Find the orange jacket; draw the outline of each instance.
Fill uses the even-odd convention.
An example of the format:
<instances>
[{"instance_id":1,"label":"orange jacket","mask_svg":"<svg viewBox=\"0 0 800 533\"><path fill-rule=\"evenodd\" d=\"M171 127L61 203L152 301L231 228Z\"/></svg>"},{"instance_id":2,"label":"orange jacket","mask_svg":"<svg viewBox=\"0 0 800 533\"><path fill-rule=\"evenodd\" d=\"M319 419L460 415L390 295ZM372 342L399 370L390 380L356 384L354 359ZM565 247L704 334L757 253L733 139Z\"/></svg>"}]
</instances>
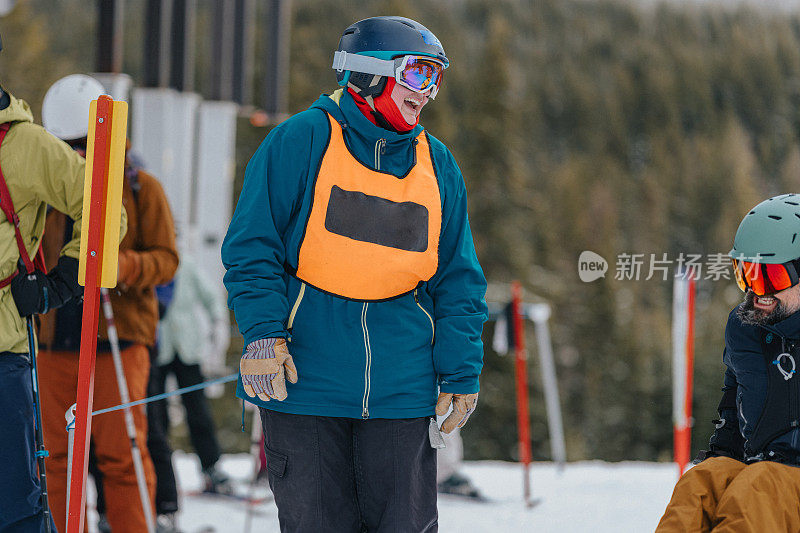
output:
<instances>
[{"instance_id":1,"label":"orange jacket","mask_svg":"<svg viewBox=\"0 0 800 533\"><path fill-rule=\"evenodd\" d=\"M137 180L124 179L123 203L128 215L128 231L120 245L118 286L111 291L111 299L120 340L151 346L155 343L155 336L158 319L158 306L154 287L172 280L178 265L178 256L174 223L166 196L161 185L152 175L140 170L136 174ZM76 341L80 333L74 325L80 324L80 316L73 316L82 311L79 305L68 306L41 316L40 344L46 348L59 350L72 349L77 351ZM48 216L43 244L46 263L49 269L57 263L59 253L64 241L65 227L69 222L65 216L53 210ZM105 321L101 311L99 332L101 339L107 339ZM138 186L138 193L134 195L133 185Z\"/></svg>"}]
</instances>

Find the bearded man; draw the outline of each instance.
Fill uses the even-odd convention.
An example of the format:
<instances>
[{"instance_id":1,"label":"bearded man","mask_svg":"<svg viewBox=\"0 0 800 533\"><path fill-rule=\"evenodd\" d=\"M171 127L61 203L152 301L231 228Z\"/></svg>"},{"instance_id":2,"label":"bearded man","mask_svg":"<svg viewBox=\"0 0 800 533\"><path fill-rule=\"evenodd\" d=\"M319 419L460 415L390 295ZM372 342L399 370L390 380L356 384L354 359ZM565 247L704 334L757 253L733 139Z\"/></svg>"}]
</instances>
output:
<instances>
[{"instance_id":1,"label":"bearded man","mask_svg":"<svg viewBox=\"0 0 800 533\"><path fill-rule=\"evenodd\" d=\"M739 226L730 255L739 287L745 292L745 300L730 313L726 328L723 360L726 366L722 400L708 452L701 452L700 463L681 477L656 532L731 532L800 531L800 378L796 373L800 350L800 194L786 194L768 199L750 210Z\"/></svg>"}]
</instances>

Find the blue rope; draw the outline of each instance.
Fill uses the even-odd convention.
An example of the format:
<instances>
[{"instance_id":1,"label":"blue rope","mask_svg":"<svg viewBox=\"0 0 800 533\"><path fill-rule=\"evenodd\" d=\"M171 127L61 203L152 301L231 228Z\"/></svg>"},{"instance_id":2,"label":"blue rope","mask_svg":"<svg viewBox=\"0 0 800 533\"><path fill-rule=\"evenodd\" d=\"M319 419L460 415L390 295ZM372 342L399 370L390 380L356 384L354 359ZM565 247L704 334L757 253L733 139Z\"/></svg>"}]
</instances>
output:
<instances>
[{"instance_id":1,"label":"blue rope","mask_svg":"<svg viewBox=\"0 0 800 533\"><path fill-rule=\"evenodd\" d=\"M231 382L238 379L238 372L224 377L208 381L195 385L178 389L174 391L160 394L139 400L91 412L92 416L120 410L126 408L153 402L173 396L181 395L208 387L215 384ZM67 431L73 428L75 421L73 420L67 427Z\"/></svg>"}]
</instances>

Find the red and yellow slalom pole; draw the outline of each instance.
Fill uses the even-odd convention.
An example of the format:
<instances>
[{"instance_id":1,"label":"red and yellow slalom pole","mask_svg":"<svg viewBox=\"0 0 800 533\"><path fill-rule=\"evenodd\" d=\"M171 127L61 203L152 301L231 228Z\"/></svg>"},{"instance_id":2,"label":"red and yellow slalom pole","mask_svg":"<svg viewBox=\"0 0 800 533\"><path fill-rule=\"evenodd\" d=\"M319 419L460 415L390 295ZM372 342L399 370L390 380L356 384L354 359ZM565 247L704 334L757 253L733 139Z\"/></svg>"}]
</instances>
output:
<instances>
[{"instance_id":1,"label":"red and yellow slalom pole","mask_svg":"<svg viewBox=\"0 0 800 533\"><path fill-rule=\"evenodd\" d=\"M84 532L85 508L85 494L91 426L100 296L100 287L111 288L116 286L127 122L127 103L114 101L109 96L103 95L91 103L87 147L79 264L79 283L84 286L84 293L74 441L71 463L67 523L67 533L80 533Z\"/></svg>"}]
</instances>

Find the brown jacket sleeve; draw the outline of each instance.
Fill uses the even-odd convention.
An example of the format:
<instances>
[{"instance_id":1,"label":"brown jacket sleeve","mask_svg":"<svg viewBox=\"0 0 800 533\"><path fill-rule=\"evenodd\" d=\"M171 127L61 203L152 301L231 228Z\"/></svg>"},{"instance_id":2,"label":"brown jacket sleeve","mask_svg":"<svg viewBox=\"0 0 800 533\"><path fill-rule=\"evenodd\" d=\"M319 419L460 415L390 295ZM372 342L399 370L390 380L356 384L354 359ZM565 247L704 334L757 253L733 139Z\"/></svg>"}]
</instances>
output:
<instances>
[{"instance_id":1,"label":"brown jacket sleeve","mask_svg":"<svg viewBox=\"0 0 800 533\"><path fill-rule=\"evenodd\" d=\"M154 345L158 318L158 305L154 287L167 282L173 278L178 266L178 256L174 223L164 190L155 178L140 170L134 183L127 179L123 192L123 202L128 212L128 231L120 246L118 286L110 295L120 340L149 345ZM101 338L107 339L105 320L101 315L99 333ZM138 184L139 189L135 195L132 186Z\"/></svg>"},{"instance_id":2,"label":"brown jacket sleeve","mask_svg":"<svg viewBox=\"0 0 800 533\"><path fill-rule=\"evenodd\" d=\"M119 284L124 287L145 288L165 283L172 279L178 266L178 256L173 218L162 186L155 178L143 171L139 171L139 185L138 198L134 201L131 193L131 201L128 205L128 209L137 211L137 227L135 232L129 232L121 244L119 258Z\"/></svg>"}]
</instances>

